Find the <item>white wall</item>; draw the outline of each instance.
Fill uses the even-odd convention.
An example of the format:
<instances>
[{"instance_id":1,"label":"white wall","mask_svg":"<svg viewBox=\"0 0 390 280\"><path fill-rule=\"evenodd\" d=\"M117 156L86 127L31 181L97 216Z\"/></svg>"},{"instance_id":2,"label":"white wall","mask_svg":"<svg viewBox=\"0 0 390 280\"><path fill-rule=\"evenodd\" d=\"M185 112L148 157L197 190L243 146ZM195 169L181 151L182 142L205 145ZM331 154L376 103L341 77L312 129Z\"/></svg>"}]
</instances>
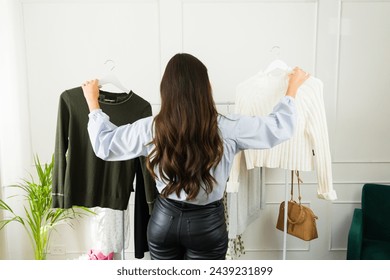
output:
<instances>
[{"instance_id":1,"label":"white wall","mask_svg":"<svg viewBox=\"0 0 390 280\"><path fill-rule=\"evenodd\" d=\"M0 0L0 82L2 86L0 93L0 162L1 192L3 199L19 193L17 189L6 187L20 182L20 178L28 176L32 166L31 163L32 156L31 141L31 135L29 119L29 107L28 96L25 40L23 31L24 25L22 10L22 5L17 1ZM8 258L31 258L31 251L24 249L29 245L29 241L26 237L19 224L14 223L9 225L1 234L11 238L14 242L9 242L9 239L5 240L0 239L2 252ZM22 213L23 209L23 200L15 198L7 202L18 213Z\"/></svg>"},{"instance_id":2,"label":"white wall","mask_svg":"<svg viewBox=\"0 0 390 280\"><path fill-rule=\"evenodd\" d=\"M390 111L386 108L390 101L389 87L390 39L390 1L292 0L288 1L234 0L85 0L81 1L63 0L19 0L24 32L30 130L32 152L40 155L43 160L49 160L53 151L58 99L63 90L80 85L83 81L104 74L104 62L110 58L116 62L115 73L125 85L151 102L155 113L159 107L159 81L166 64L172 55L178 52L189 52L201 59L208 67L218 108L223 113L234 110L235 86L266 67L275 57L270 51L275 46L280 47L280 57L292 66L298 65L324 81L324 96L329 129L333 166L334 183L339 199L333 203L316 199L316 175L311 172L304 173L303 197L319 217L318 224L319 238L311 242L305 242L289 237L287 241L287 259L344 259L347 242L347 234L354 207L359 207L361 186L367 182L390 183L390 131L388 123ZM244 235L246 253L242 259L281 259L283 235L275 229L278 205L284 198L284 170L266 170L266 206L260 218L249 227ZM73 229L63 228L59 236L54 236L52 245L66 248L66 255L49 255L49 258L75 258L89 250L87 219ZM14 259L27 258L22 252L16 251L11 254ZM133 249L131 241L126 258L133 258ZM16 242L12 233L7 235L7 242Z\"/></svg>"}]
</instances>

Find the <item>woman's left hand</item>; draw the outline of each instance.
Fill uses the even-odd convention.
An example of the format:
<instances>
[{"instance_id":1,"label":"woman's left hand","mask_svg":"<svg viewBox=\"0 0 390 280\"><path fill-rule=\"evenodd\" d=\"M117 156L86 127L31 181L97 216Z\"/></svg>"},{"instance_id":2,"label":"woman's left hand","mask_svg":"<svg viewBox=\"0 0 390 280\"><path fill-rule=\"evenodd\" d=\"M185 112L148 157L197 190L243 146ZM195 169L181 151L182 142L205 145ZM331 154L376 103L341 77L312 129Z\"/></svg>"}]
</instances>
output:
<instances>
[{"instance_id":1,"label":"woman's left hand","mask_svg":"<svg viewBox=\"0 0 390 280\"><path fill-rule=\"evenodd\" d=\"M97 109L101 108L100 107L98 100L99 94L99 83L97 79L93 80L87 81L86 82L82 84L82 89L87 103L90 111Z\"/></svg>"}]
</instances>

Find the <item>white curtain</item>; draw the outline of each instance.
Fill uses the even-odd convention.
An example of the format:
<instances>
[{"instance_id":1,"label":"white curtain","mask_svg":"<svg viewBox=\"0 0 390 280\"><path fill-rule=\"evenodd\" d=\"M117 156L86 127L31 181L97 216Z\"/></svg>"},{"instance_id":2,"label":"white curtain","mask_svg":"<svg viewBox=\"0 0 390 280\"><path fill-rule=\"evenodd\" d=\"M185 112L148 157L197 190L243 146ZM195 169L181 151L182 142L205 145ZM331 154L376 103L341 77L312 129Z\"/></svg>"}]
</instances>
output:
<instances>
[{"instance_id":1,"label":"white curtain","mask_svg":"<svg viewBox=\"0 0 390 280\"><path fill-rule=\"evenodd\" d=\"M1 188L0 195L4 199L14 194L15 189L5 187L20 182L20 178L26 178L31 171L32 163L29 117L27 75L25 45L23 27L22 5L20 1L10 0L0 0L0 178ZM9 224L5 229L1 231L0 240L0 258L15 259L27 259L31 258L29 241L21 226L14 223L13 225ZM7 200L18 213L22 214L22 203L14 199Z\"/></svg>"}]
</instances>

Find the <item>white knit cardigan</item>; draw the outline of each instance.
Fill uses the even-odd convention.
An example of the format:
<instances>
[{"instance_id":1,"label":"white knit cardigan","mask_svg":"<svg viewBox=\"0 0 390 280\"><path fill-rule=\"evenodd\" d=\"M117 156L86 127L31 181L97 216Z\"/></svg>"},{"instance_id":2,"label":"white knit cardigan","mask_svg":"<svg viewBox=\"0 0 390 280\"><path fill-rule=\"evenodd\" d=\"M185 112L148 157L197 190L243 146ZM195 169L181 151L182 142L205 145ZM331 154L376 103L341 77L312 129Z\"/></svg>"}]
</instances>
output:
<instances>
[{"instance_id":1,"label":"white knit cardigan","mask_svg":"<svg viewBox=\"0 0 390 280\"><path fill-rule=\"evenodd\" d=\"M237 155L234 162L227 187L227 192L237 192L240 185L239 179L240 171L240 165L245 163L239 160L244 157L247 169L252 169L256 167L281 168L290 170L309 171L316 170L318 183L317 194L319 198L329 200L336 200L337 196L333 187L330 150L326 117L323 99L323 85L322 81L312 76L299 88L295 101L297 110L297 124L295 134L291 139L276 146L270 149L262 150L248 150L241 152L245 156ZM237 86L235 110L237 114L265 116L272 112L274 105L285 95L288 84L287 72L280 75L274 76L261 72Z\"/></svg>"}]
</instances>

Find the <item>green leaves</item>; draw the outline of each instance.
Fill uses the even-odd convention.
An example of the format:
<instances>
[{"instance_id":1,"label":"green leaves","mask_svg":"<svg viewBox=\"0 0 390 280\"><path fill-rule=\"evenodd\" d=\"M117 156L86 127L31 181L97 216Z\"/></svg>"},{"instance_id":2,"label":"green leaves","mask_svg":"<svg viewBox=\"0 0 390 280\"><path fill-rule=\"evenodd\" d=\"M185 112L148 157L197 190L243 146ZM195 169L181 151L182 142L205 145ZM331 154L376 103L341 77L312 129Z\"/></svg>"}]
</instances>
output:
<instances>
[{"instance_id":1,"label":"green leaves","mask_svg":"<svg viewBox=\"0 0 390 280\"><path fill-rule=\"evenodd\" d=\"M85 207L76 206L69 209L57 209L51 208L52 202L52 172L54 164L54 156L49 164L41 164L37 155L34 159L37 178L37 182L34 181L33 176L30 175L30 180L23 180L21 184L11 186L22 189L22 196L26 199L27 204L24 208L24 215L17 215L9 205L4 201L0 199L0 210L8 212L9 217L0 221L0 230L13 221L19 222L23 226L29 237L35 254L35 259L45 259L47 248L52 230L61 223L65 222L71 225L70 222L75 219L80 218L89 214L94 214L93 211Z\"/></svg>"}]
</instances>

